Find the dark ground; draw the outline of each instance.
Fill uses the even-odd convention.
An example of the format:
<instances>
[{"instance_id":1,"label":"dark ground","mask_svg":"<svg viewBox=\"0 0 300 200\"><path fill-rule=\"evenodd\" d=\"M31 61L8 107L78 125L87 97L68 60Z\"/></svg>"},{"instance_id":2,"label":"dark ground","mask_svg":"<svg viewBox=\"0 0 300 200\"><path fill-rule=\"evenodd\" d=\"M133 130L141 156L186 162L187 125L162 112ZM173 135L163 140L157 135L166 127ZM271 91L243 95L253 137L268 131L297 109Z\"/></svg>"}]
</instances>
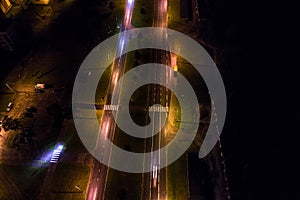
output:
<instances>
[{"instance_id":1,"label":"dark ground","mask_svg":"<svg viewBox=\"0 0 300 200\"><path fill-rule=\"evenodd\" d=\"M209 175L209 166L204 163L203 161L199 160L197 153L191 153L188 155L189 179L189 184L190 190L189 188L190 196L190 200L204 200L202 199L209 200L214 200L212 181Z\"/></svg>"},{"instance_id":2,"label":"dark ground","mask_svg":"<svg viewBox=\"0 0 300 200\"><path fill-rule=\"evenodd\" d=\"M297 6L286 2L245 1L227 0L216 4L210 26L215 35L210 44L237 50L226 52L221 56L224 60L220 66L226 86L228 97L228 114L222 137L229 177L232 199L243 200L271 199L273 200L300 199L299 181L300 175L300 153L298 119L299 121L299 83L300 67L299 55L300 51L298 38L300 34L299 12L296 10Z\"/></svg>"}]
</instances>

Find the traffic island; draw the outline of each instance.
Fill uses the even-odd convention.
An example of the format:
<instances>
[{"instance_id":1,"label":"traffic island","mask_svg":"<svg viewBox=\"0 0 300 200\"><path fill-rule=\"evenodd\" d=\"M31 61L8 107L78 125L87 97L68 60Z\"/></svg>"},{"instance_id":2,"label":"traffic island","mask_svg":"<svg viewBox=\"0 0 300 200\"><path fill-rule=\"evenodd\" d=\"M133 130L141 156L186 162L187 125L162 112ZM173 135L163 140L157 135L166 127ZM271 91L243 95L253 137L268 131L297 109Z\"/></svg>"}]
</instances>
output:
<instances>
[{"instance_id":1,"label":"traffic island","mask_svg":"<svg viewBox=\"0 0 300 200\"><path fill-rule=\"evenodd\" d=\"M188 199L189 195L189 185L187 165L187 159L186 154L184 154L177 160L166 168L167 174L167 199L170 200L184 199Z\"/></svg>"}]
</instances>

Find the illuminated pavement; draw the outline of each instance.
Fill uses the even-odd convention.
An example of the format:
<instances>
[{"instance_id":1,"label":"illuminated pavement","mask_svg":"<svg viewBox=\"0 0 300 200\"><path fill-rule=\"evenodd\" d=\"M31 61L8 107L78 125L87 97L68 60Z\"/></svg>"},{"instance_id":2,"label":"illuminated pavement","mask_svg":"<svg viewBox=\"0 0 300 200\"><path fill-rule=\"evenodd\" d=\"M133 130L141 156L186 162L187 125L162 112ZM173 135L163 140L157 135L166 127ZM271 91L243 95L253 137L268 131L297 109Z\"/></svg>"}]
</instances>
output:
<instances>
[{"instance_id":1,"label":"illuminated pavement","mask_svg":"<svg viewBox=\"0 0 300 200\"><path fill-rule=\"evenodd\" d=\"M108 167L100 163L99 161L95 160L92 171L90 177L87 193L87 200L95 200L104 199L105 190L107 179L108 171ZM115 94L119 97L121 88L115 88L118 79L122 76L124 72L125 62L125 57L123 56L114 61L112 70L112 74L108 90L108 93L105 105L115 105L111 98L112 94L115 89ZM107 138L112 141L114 136L115 128L116 124L115 124L111 110L104 110L102 117L100 126L104 133ZM131 21L133 12L134 4L134 0L127 0L123 23L121 29L121 31L127 30L131 28ZM125 50L127 46L127 42L124 38L120 38L117 51L121 54ZM101 152L105 152L110 153L110 149L106 148L104 145L100 146L96 145L95 151Z\"/></svg>"},{"instance_id":2,"label":"illuminated pavement","mask_svg":"<svg viewBox=\"0 0 300 200\"><path fill-rule=\"evenodd\" d=\"M143 199L149 199L158 200L160 199L165 200L167 197L166 172L166 168L160 169L160 165L161 159L167 158L167 155L161 156L160 148L166 144L165 135L166 137L166 126L160 123L163 114L168 116L168 112L159 112L160 114L156 120L154 117L153 112L150 111L149 113L154 121L154 123L158 125L161 131L151 138L151 139L146 145L146 150L150 152L154 151L158 149L159 153L154 155L152 153L151 162L149 163L144 163L151 166L149 167L153 170L152 173L147 173L143 175L144 182ZM151 86L148 98L149 106L155 104L159 104L170 110L169 106L170 100L170 91L160 85L156 84ZM154 19L153 26L158 27L167 28L167 0L162 1L156 0L154 2ZM167 65L171 65L171 60L170 53L160 50L153 50L152 52L151 59L152 63L161 63ZM159 81L160 78L163 81L176 81L172 75L171 71L165 70L164 68L159 71L153 71L154 76L153 79ZM160 36L166 40L163 41L167 41L166 35ZM166 42L166 51L169 45ZM166 124L170 123L167 120ZM154 135L155 133L151 133Z\"/></svg>"}]
</instances>

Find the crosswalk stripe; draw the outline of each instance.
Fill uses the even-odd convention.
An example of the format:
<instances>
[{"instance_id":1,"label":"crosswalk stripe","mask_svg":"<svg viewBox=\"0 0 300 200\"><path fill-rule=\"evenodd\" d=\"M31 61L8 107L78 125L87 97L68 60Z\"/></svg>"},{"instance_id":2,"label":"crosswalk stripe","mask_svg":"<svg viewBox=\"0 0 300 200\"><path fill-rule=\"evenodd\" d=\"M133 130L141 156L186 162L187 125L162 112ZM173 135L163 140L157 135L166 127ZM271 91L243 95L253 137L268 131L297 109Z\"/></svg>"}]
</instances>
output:
<instances>
[{"instance_id":1,"label":"crosswalk stripe","mask_svg":"<svg viewBox=\"0 0 300 200\"><path fill-rule=\"evenodd\" d=\"M153 107L150 107L149 111L152 112L168 112L169 111L168 107L155 106L151 106Z\"/></svg>"},{"instance_id":2,"label":"crosswalk stripe","mask_svg":"<svg viewBox=\"0 0 300 200\"><path fill-rule=\"evenodd\" d=\"M50 162L53 163L57 163L58 160L61 153L61 150L54 150L52 154Z\"/></svg>"},{"instance_id":3,"label":"crosswalk stripe","mask_svg":"<svg viewBox=\"0 0 300 200\"><path fill-rule=\"evenodd\" d=\"M104 110L120 110L120 106L118 105L104 105Z\"/></svg>"}]
</instances>

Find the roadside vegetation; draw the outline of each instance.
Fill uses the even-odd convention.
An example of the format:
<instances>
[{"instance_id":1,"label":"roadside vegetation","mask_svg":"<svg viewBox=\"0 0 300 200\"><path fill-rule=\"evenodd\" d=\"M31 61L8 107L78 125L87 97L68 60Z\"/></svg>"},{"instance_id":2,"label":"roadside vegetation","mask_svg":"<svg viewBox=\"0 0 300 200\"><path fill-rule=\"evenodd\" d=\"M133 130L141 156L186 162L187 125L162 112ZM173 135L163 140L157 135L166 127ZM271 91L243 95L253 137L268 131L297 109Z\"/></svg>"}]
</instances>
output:
<instances>
[{"instance_id":1,"label":"roadside vegetation","mask_svg":"<svg viewBox=\"0 0 300 200\"><path fill-rule=\"evenodd\" d=\"M38 195L40 186L43 182L44 178L46 174L46 169L48 168L42 167L38 167L23 165L6 165L2 164L1 166L0 164L0 169L1 173L4 173L6 178L0 178L0 199L10 199L11 192L14 193L18 193L12 195L20 195L25 199L32 199L30 198ZM14 188L15 191L9 191L8 192L9 188Z\"/></svg>"},{"instance_id":2,"label":"roadside vegetation","mask_svg":"<svg viewBox=\"0 0 300 200\"><path fill-rule=\"evenodd\" d=\"M187 159L186 155L188 154L183 154L180 158L173 163L167 167L167 199L170 200L181 200L188 199L188 184L187 163Z\"/></svg>"},{"instance_id":3,"label":"roadside vegetation","mask_svg":"<svg viewBox=\"0 0 300 200\"><path fill-rule=\"evenodd\" d=\"M154 4L152 0L142 0L138 1L135 1L135 4L133 13L132 22L133 26L138 27L151 27L153 23L153 14L154 8L153 6Z\"/></svg>"},{"instance_id":4,"label":"roadside vegetation","mask_svg":"<svg viewBox=\"0 0 300 200\"><path fill-rule=\"evenodd\" d=\"M102 76L99 81L96 91L95 98L95 104L99 104L103 105L105 103L106 99L106 95L108 90L109 84L110 78L111 80L112 66L111 66L105 70Z\"/></svg>"}]
</instances>

